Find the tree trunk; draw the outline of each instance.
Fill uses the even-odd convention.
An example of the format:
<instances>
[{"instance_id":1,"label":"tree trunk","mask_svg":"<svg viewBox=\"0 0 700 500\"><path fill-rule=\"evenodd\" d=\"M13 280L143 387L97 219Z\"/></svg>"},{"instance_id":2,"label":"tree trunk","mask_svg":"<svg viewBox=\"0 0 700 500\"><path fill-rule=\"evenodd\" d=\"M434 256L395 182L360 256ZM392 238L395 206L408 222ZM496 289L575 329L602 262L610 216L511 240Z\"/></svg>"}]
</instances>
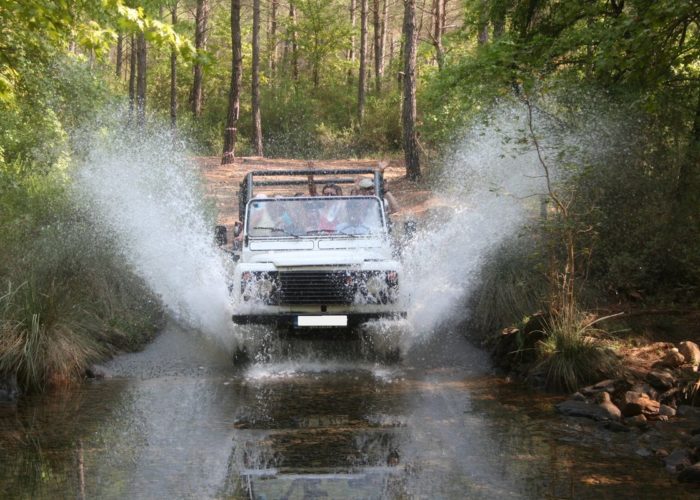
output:
<instances>
[{"instance_id":1,"label":"tree trunk","mask_svg":"<svg viewBox=\"0 0 700 500\"><path fill-rule=\"evenodd\" d=\"M252 145L256 156L263 156L263 150L259 89L260 44L260 0L253 0L253 29L252 52L252 72L251 76L252 86L252 93L251 91L252 100L251 104L252 108L253 129L252 134Z\"/></svg>"},{"instance_id":2,"label":"tree trunk","mask_svg":"<svg viewBox=\"0 0 700 500\"><path fill-rule=\"evenodd\" d=\"M135 97L136 93L135 89L136 75L137 68L136 67L136 35L132 33L130 41L130 50L129 73L129 111L130 117L133 112L135 105Z\"/></svg>"},{"instance_id":3,"label":"tree trunk","mask_svg":"<svg viewBox=\"0 0 700 500\"><path fill-rule=\"evenodd\" d=\"M381 94L381 81L383 74L383 45L382 34L383 19L381 18L380 7L380 0L373 0L373 12L374 44L375 80L375 89L377 94ZM386 1L384 3L386 6Z\"/></svg>"},{"instance_id":4,"label":"tree trunk","mask_svg":"<svg viewBox=\"0 0 700 500\"><path fill-rule=\"evenodd\" d=\"M361 4L361 17L360 21L361 27L360 48L360 52L359 56L360 62L358 84L358 121L361 125L364 116L365 100L366 78L367 38L367 20L368 0L360 0Z\"/></svg>"},{"instance_id":5,"label":"tree trunk","mask_svg":"<svg viewBox=\"0 0 700 500\"><path fill-rule=\"evenodd\" d=\"M240 21L241 0L231 0L231 26L232 48L232 66L228 113L224 137L224 146L222 158L222 164L228 164L233 163L235 155L235 147L237 136L237 127L240 109L240 91L242 68L242 55Z\"/></svg>"},{"instance_id":6,"label":"tree trunk","mask_svg":"<svg viewBox=\"0 0 700 500\"><path fill-rule=\"evenodd\" d=\"M432 39L436 54L436 60L440 71L443 67L444 63L444 50L442 42L442 37L444 30L444 5L443 0L434 0L433 11L434 14Z\"/></svg>"},{"instance_id":7,"label":"tree trunk","mask_svg":"<svg viewBox=\"0 0 700 500\"><path fill-rule=\"evenodd\" d=\"M208 34L207 29L209 9L209 0L197 0L195 19L195 47L198 51L202 50L206 50ZM200 62L195 61L193 68L193 84L190 99L193 114L195 118L201 117L203 96L203 68Z\"/></svg>"},{"instance_id":8,"label":"tree trunk","mask_svg":"<svg viewBox=\"0 0 700 500\"><path fill-rule=\"evenodd\" d=\"M147 76L147 45L144 32L139 32L137 36L137 69L136 92L136 102L138 119L141 124L145 123Z\"/></svg>"},{"instance_id":9,"label":"tree trunk","mask_svg":"<svg viewBox=\"0 0 700 500\"><path fill-rule=\"evenodd\" d=\"M352 85L353 77L353 69L355 58L355 35L354 35L356 24L356 0L350 0L350 5L349 9L350 13L350 19L352 28L351 43L350 48L348 52L348 60L351 64L348 70L348 84Z\"/></svg>"},{"instance_id":10,"label":"tree trunk","mask_svg":"<svg viewBox=\"0 0 700 500\"><path fill-rule=\"evenodd\" d=\"M489 14L490 4L488 0L481 0L481 8L479 13L479 17L477 37L477 42L479 46L484 45L488 43L489 37Z\"/></svg>"},{"instance_id":11,"label":"tree trunk","mask_svg":"<svg viewBox=\"0 0 700 500\"><path fill-rule=\"evenodd\" d=\"M386 51L386 40L387 36L386 34L387 30L388 16L388 6L389 0L383 0L383 9L381 18L380 49L380 74L382 78L384 76L385 68L385 60L384 62Z\"/></svg>"},{"instance_id":12,"label":"tree trunk","mask_svg":"<svg viewBox=\"0 0 700 500\"><path fill-rule=\"evenodd\" d=\"M116 76L119 80L121 78L123 61L123 40L124 38L122 33L119 33L117 38L116 57L116 71L115 69Z\"/></svg>"},{"instance_id":13,"label":"tree trunk","mask_svg":"<svg viewBox=\"0 0 700 500\"><path fill-rule=\"evenodd\" d=\"M278 52L277 49L277 11L279 0L270 0L270 12L269 10L270 22L268 36L269 66L271 75L274 75L276 69Z\"/></svg>"},{"instance_id":14,"label":"tree trunk","mask_svg":"<svg viewBox=\"0 0 700 500\"><path fill-rule=\"evenodd\" d=\"M416 116L416 66L417 34L415 22L416 0L404 0L404 21L403 25L404 39L404 62L402 119L403 131L402 135L407 178L415 180L421 177L420 165L419 161L417 136L415 128Z\"/></svg>"},{"instance_id":15,"label":"tree trunk","mask_svg":"<svg viewBox=\"0 0 700 500\"><path fill-rule=\"evenodd\" d=\"M177 52L175 48L171 48L170 65L170 70L171 74L170 83L170 115L172 128L175 129L177 122ZM177 22L177 1L175 1L172 7L172 25L175 26Z\"/></svg>"},{"instance_id":16,"label":"tree trunk","mask_svg":"<svg viewBox=\"0 0 700 500\"><path fill-rule=\"evenodd\" d=\"M291 44L292 74L294 82L298 81L299 72L298 63L298 49L297 45L296 22L296 9L294 4L292 0L290 0L289 5L289 13L290 23L292 27L291 40Z\"/></svg>"}]
</instances>

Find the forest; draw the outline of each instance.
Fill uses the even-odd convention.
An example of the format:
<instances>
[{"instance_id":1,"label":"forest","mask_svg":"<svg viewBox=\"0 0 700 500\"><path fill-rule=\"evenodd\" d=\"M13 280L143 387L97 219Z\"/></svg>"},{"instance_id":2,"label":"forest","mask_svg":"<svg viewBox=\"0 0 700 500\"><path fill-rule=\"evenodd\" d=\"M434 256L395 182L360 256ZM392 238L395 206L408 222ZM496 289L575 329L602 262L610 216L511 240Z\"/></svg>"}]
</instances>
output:
<instances>
[{"instance_id":1,"label":"forest","mask_svg":"<svg viewBox=\"0 0 700 500\"><path fill-rule=\"evenodd\" d=\"M499 248L482 272L480 291L471 299L469 325L483 337L522 322L536 311L546 311L546 339L534 349L537 365L555 377L545 384L565 390L616 366L608 351L586 341L591 311L646 310L697 311L700 275L700 4L690 0L125 0L0 0L0 293L0 373L16 375L19 388L30 392L81 378L88 364L121 350L136 349L154 335L164 319L158 300L124 263L113 241L103 237L71 195L72 173L83 154L80 133L101 113L112 112L114 131L125 123L134 130L168 126L175 137L185 138L192 156L219 156L224 163L246 156L310 159L400 157L409 179L449 177L447 158L469 128L489 120L499 108L517 109L531 120L511 140L537 153L547 181L545 218L528 228L529 236ZM613 144L592 155L578 154L556 137L583 135L601 123L617 125L606 138ZM555 169L565 170L567 175L549 180Z\"/></svg>"}]
</instances>

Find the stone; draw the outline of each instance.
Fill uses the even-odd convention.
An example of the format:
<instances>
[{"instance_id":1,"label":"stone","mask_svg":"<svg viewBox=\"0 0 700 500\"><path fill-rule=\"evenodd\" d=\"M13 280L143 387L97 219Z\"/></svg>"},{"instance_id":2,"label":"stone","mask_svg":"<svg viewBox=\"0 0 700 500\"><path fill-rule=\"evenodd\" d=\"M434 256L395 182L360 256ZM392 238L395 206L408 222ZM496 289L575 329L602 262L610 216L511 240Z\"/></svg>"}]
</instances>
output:
<instances>
[{"instance_id":1,"label":"stone","mask_svg":"<svg viewBox=\"0 0 700 500\"><path fill-rule=\"evenodd\" d=\"M663 460L664 459L669 455L669 453L666 449L660 448L655 451L655 456Z\"/></svg>"},{"instance_id":2,"label":"stone","mask_svg":"<svg viewBox=\"0 0 700 500\"><path fill-rule=\"evenodd\" d=\"M662 415L670 417L675 417L676 415L676 410L668 405L662 404L659 408L659 414Z\"/></svg>"},{"instance_id":3,"label":"stone","mask_svg":"<svg viewBox=\"0 0 700 500\"><path fill-rule=\"evenodd\" d=\"M649 415L658 414L660 406L659 402L649 398L646 394L639 393L631 391L627 391L623 397L621 407L622 414L626 417L630 417L642 414Z\"/></svg>"},{"instance_id":4,"label":"stone","mask_svg":"<svg viewBox=\"0 0 700 500\"><path fill-rule=\"evenodd\" d=\"M606 379L595 384L581 389L580 392L587 396L592 396L599 393L604 392L612 393L615 392L618 381L613 379Z\"/></svg>"},{"instance_id":5,"label":"stone","mask_svg":"<svg viewBox=\"0 0 700 500\"><path fill-rule=\"evenodd\" d=\"M676 473L679 472L692 464L691 459L691 455L688 449L684 448L678 448L673 450L668 456L664 458L664 464L667 470L672 473Z\"/></svg>"},{"instance_id":6,"label":"stone","mask_svg":"<svg viewBox=\"0 0 700 500\"><path fill-rule=\"evenodd\" d=\"M570 399L576 401L580 401L584 402L586 401L586 397L580 392L575 392L570 398Z\"/></svg>"},{"instance_id":7,"label":"stone","mask_svg":"<svg viewBox=\"0 0 700 500\"><path fill-rule=\"evenodd\" d=\"M610 394L606 392L602 392L604 393L599 393L596 397L596 401L598 402L598 406L604 410L608 415L610 420L620 420L622 416L620 409L611 401Z\"/></svg>"},{"instance_id":8,"label":"stone","mask_svg":"<svg viewBox=\"0 0 700 500\"><path fill-rule=\"evenodd\" d=\"M651 370L647 375L646 379L654 388L662 390L667 390L671 388L675 385L676 381L672 374L666 371L658 370Z\"/></svg>"},{"instance_id":9,"label":"stone","mask_svg":"<svg viewBox=\"0 0 700 500\"><path fill-rule=\"evenodd\" d=\"M683 355L686 361L687 362L697 367L700 363L700 347L695 343L691 341L684 341L679 344L678 348L679 352Z\"/></svg>"},{"instance_id":10,"label":"stone","mask_svg":"<svg viewBox=\"0 0 700 500\"><path fill-rule=\"evenodd\" d=\"M672 348L666 355L661 362L661 365L671 368L677 368L685 362L685 357L676 348Z\"/></svg>"},{"instance_id":11,"label":"stone","mask_svg":"<svg viewBox=\"0 0 700 500\"><path fill-rule=\"evenodd\" d=\"M640 448L635 451L635 454L641 457L648 457L652 455L652 453L649 449L645 448Z\"/></svg>"},{"instance_id":12,"label":"stone","mask_svg":"<svg viewBox=\"0 0 700 500\"><path fill-rule=\"evenodd\" d=\"M698 463L684 468L678 475L678 482L689 483L700 484L700 463Z\"/></svg>"},{"instance_id":13,"label":"stone","mask_svg":"<svg viewBox=\"0 0 700 500\"><path fill-rule=\"evenodd\" d=\"M639 428L644 429L648 427L647 419L643 414L639 414L631 417L625 418L624 422L628 425Z\"/></svg>"},{"instance_id":14,"label":"stone","mask_svg":"<svg viewBox=\"0 0 700 500\"><path fill-rule=\"evenodd\" d=\"M0 376L0 403L15 403L19 397L21 392L17 383L17 378L15 373L2 376Z\"/></svg>"},{"instance_id":15,"label":"stone","mask_svg":"<svg viewBox=\"0 0 700 500\"><path fill-rule=\"evenodd\" d=\"M554 406L558 412L566 416L584 417L600 421L612 420L610 414L607 410L596 404L591 404L579 401L568 400Z\"/></svg>"}]
</instances>

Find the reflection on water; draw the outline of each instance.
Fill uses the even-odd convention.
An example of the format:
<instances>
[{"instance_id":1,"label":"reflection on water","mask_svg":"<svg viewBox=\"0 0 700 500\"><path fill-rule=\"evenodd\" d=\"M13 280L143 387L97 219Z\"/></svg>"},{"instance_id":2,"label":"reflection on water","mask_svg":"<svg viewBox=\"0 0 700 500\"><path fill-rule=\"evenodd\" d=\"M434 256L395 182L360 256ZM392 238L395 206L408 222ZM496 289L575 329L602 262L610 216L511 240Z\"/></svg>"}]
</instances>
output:
<instances>
[{"instance_id":1,"label":"reflection on water","mask_svg":"<svg viewBox=\"0 0 700 500\"><path fill-rule=\"evenodd\" d=\"M528 396L491 375L482 355L455 336L409 354L400 364L385 366L361 359L347 361L345 341L337 341L337 353L316 358L280 359L238 370L197 336L172 329L142 353L123 357L108 367L117 377L73 390L24 400L18 408L0 408L0 483L5 494L12 497L193 498L580 498L684 494L654 461L609 455L568 442L567 424L552 414L548 398Z\"/></svg>"}]
</instances>

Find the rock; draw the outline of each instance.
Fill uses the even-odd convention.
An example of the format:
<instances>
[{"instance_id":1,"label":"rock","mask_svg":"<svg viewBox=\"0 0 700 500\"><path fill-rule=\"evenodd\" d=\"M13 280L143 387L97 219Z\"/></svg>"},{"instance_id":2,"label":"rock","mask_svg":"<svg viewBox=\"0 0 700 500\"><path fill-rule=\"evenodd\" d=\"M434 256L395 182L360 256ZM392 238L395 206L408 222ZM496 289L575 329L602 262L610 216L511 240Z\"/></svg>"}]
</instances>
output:
<instances>
[{"instance_id":1,"label":"rock","mask_svg":"<svg viewBox=\"0 0 700 500\"><path fill-rule=\"evenodd\" d=\"M675 417L676 415L676 410L668 405L662 404L659 408L659 415L662 415L670 417Z\"/></svg>"},{"instance_id":2,"label":"rock","mask_svg":"<svg viewBox=\"0 0 700 500\"><path fill-rule=\"evenodd\" d=\"M622 415L620 410L611 400L609 392L602 392L597 395L596 400L598 402L598 406L604 410L608 415L610 420L617 420L621 419Z\"/></svg>"},{"instance_id":3,"label":"rock","mask_svg":"<svg viewBox=\"0 0 700 500\"><path fill-rule=\"evenodd\" d=\"M640 382L636 382L630 389L630 391L636 392L647 395L650 399L658 399L658 391L652 387L648 383Z\"/></svg>"},{"instance_id":4,"label":"rock","mask_svg":"<svg viewBox=\"0 0 700 500\"><path fill-rule=\"evenodd\" d=\"M579 401L567 400L555 406L558 412L566 416L585 417L600 421L612 420L609 411L596 404L591 404Z\"/></svg>"},{"instance_id":5,"label":"rock","mask_svg":"<svg viewBox=\"0 0 700 500\"><path fill-rule=\"evenodd\" d=\"M630 417L624 419L624 422L628 425L642 429L647 429L648 425L646 417L642 414Z\"/></svg>"},{"instance_id":6,"label":"rock","mask_svg":"<svg viewBox=\"0 0 700 500\"><path fill-rule=\"evenodd\" d=\"M700 363L700 347L695 343L691 341L685 341L680 343L678 348L680 353L682 354L687 362L697 367Z\"/></svg>"},{"instance_id":7,"label":"rock","mask_svg":"<svg viewBox=\"0 0 700 500\"><path fill-rule=\"evenodd\" d=\"M15 403L19 397L21 392L17 383L17 378L15 373L0 376L0 403Z\"/></svg>"},{"instance_id":8,"label":"rock","mask_svg":"<svg viewBox=\"0 0 700 500\"><path fill-rule=\"evenodd\" d=\"M700 463L698 463L684 468L678 475L678 481L686 483L700 483Z\"/></svg>"},{"instance_id":9,"label":"rock","mask_svg":"<svg viewBox=\"0 0 700 500\"><path fill-rule=\"evenodd\" d=\"M586 401L586 397L580 392L575 392L570 398L570 399L576 401L580 401L584 402Z\"/></svg>"},{"instance_id":10,"label":"rock","mask_svg":"<svg viewBox=\"0 0 700 500\"><path fill-rule=\"evenodd\" d=\"M663 422L667 422L669 419L669 417L665 415L654 414L656 415L648 415L647 418L650 421Z\"/></svg>"},{"instance_id":11,"label":"rock","mask_svg":"<svg viewBox=\"0 0 700 500\"><path fill-rule=\"evenodd\" d=\"M678 448L673 450L668 456L664 458L664 464L667 470L672 473L680 472L682 470L691 465L691 456L689 450L682 448Z\"/></svg>"},{"instance_id":12,"label":"rock","mask_svg":"<svg viewBox=\"0 0 700 500\"><path fill-rule=\"evenodd\" d=\"M661 365L671 368L677 368L685 362L685 357L676 348L672 348L666 355L661 362Z\"/></svg>"},{"instance_id":13,"label":"rock","mask_svg":"<svg viewBox=\"0 0 700 500\"><path fill-rule=\"evenodd\" d=\"M624 396L621 405L622 414L626 417L630 417L641 414L650 415L659 413L660 403L651 399L645 394L635 392L631 391L627 391Z\"/></svg>"},{"instance_id":14,"label":"rock","mask_svg":"<svg viewBox=\"0 0 700 500\"><path fill-rule=\"evenodd\" d=\"M667 390L671 388L675 385L676 381L674 377L669 372L660 370L651 370L647 375L646 380L655 388L662 390Z\"/></svg>"},{"instance_id":15,"label":"rock","mask_svg":"<svg viewBox=\"0 0 700 500\"><path fill-rule=\"evenodd\" d=\"M669 453L666 449L660 448L655 451L655 456L663 460L664 459L669 455Z\"/></svg>"},{"instance_id":16,"label":"rock","mask_svg":"<svg viewBox=\"0 0 700 500\"><path fill-rule=\"evenodd\" d=\"M640 448L635 451L635 454L641 457L648 457L652 455L652 453L649 449L645 448Z\"/></svg>"},{"instance_id":17,"label":"rock","mask_svg":"<svg viewBox=\"0 0 700 500\"><path fill-rule=\"evenodd\" d=\"M588 386L580 390L580 392L587 396L592 396L599 393L604 392L612 393L615 392L618 381L611 379L607 379L590 386Z\"/></svg>"}]
</instances>

